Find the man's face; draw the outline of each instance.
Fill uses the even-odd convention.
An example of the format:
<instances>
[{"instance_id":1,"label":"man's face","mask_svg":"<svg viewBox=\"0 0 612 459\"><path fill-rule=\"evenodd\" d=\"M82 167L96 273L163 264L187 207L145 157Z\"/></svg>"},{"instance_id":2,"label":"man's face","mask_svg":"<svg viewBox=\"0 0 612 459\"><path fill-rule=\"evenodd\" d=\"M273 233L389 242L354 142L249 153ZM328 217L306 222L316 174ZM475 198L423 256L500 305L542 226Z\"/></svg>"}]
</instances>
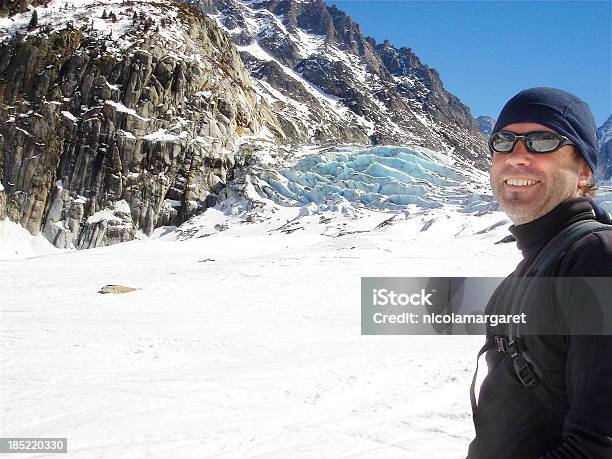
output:
<instances>
[{"instance_id":1,"label":"man's face","mask_svg":"<svg viewBox=\"0 0 612 459\"><path fill-rule=\"evenodd\" d=\"M553 209L561 202L570 198L580 196L579 187L587 184L592 174L588 165L581 155L574 153L574 145L567 145L552 153L537 154L528 151L520 139L511 153L494 153L490 174L490 182L493 193L502 208L516 226L539 218ZM504 127L502 130L520 134L532 131L554 131L548 127L535 123L514 123ZM513 179L527 179L531 184L523 184L526 182L513 183Z\"/></svg>"}]
</instances>

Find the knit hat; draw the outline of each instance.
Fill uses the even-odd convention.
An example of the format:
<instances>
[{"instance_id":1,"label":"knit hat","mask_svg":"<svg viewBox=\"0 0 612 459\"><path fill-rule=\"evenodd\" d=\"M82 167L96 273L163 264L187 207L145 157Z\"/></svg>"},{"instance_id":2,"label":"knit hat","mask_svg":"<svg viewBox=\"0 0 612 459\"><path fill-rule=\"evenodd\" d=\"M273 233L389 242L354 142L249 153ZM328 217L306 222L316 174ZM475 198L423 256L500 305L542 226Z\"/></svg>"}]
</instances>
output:
<instances>
[{"instance_id":1,"label":"knit hat","mask_svg":"<svg viewBox=\"0 0 612 459\"><path fill-rule=\"evenodd\" d=\"M559 89L543 87L537 87L521 91L509 100L503 108L493 129L492 134L513 123L537 123L545 126L568 138L574 142L594 173L597 163L597 131L596 124L589 106L577 96Z\"/></svg>"}]
</instances>

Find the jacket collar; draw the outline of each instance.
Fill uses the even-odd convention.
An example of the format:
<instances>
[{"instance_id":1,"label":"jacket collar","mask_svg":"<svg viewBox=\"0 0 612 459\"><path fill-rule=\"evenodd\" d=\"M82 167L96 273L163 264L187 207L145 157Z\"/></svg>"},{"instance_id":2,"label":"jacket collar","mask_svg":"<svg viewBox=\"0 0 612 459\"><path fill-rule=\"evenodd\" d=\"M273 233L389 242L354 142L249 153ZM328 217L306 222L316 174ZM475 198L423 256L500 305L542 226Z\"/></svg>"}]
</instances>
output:
<instances>
[{"instance_id":1,"label":"jacket collar","mask_svg":"<svg viewBox=\"0 0 612 459\"><path fill-rule=\"evenodd\" d=\"M517 241L517 246L522 252L524 259L529 258L539 251L540 248L560 231L564 228L575 222L588 219L594 219L594 213L589 198L585 197L573 198L563 201L556 207L546 214L533 221L520 225L514 225L510 226L509 230L515 237Z\"/></svg>"}]
</instances>

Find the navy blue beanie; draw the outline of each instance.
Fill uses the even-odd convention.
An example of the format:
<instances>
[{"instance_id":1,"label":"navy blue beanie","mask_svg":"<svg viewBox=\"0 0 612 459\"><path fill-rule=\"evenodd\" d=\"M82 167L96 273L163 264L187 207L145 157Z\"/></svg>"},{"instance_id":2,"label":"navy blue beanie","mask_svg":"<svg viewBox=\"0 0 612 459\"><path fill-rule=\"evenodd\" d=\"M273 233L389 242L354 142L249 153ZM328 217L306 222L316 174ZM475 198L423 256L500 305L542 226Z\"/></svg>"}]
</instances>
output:
<instances>
[{"instance_id":1,"label":"navy blue beanie","mask_svg":"<svg viewBox=\"0 0 612 459\"><path fill-rule=\"evenodd\" d=\"M541 124L572 140L584 157L593 172L595 171L597 164L597 131L596 124L589 106L583 100L572 94L555 88L537 87L521 91L509 100L503 108L492 131L494 133L513 123L536 123Z\"/></svg>"}]
</instances>

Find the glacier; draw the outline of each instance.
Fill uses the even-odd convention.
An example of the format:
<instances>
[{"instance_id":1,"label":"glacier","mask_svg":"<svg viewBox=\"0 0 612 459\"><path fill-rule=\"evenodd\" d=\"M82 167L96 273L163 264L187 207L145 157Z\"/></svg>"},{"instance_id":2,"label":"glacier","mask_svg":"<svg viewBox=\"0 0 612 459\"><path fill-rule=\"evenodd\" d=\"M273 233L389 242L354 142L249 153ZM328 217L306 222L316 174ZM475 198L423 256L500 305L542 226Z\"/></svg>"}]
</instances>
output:
<instances>
[{"instance_id":1,"label":"glacier","mask_svg":"<svg viewBox=\"0 0 612 459\"><path fill-rule=\"evenodd\" d=\"M497 210L497 204L491 195L483 192L486 186L485 178L481 172L464 164L445 164L432 152L402 147L377 146L369 148L339 148L308 156L287 167L283 167L274 173L263 173L259 176L267 185L265 193L269 198L287 205L304 205L315 204L310 209L335 199L343 200L353 207L364 207L394 211L404 211L410 204L425 209L439 208L449 205L462 212L480 213Z\"/></svg>"}]
</instances>

